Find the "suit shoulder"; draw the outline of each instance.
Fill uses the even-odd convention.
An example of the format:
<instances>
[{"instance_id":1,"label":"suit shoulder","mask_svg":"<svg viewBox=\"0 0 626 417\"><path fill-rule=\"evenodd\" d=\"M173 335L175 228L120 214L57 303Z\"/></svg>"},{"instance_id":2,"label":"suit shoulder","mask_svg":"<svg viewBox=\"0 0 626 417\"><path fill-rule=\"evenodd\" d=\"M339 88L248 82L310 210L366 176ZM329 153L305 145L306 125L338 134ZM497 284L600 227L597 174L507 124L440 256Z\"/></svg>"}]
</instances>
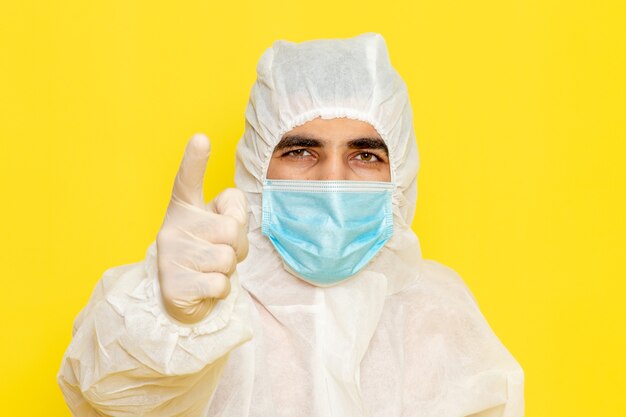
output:
<instances>
[{"instance_id":1,"label":"suit shoulder","mask_svg":"<svg viewBox=\"0 0 626 417\"><path fill-rule=\"evenodd\" d=\"M430 298L431 301L442 301L444 305L450 305L451 301L461 302L476 305L476 300L468 286L458 272L452 268L434 260L423 260L420 269L420 276L412 290L422 293Z\"/></svg>"}]
</instances>

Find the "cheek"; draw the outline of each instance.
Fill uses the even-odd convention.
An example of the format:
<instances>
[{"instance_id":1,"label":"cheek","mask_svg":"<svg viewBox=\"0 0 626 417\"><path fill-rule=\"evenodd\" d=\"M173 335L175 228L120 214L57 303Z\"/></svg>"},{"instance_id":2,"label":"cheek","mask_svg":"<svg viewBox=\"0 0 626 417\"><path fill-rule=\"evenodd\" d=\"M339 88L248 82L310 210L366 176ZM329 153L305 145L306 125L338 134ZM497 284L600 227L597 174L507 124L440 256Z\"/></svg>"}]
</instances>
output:
<instances>
[{"instance_id":1,"label":"cheek","mask_svg":"<svg viewBox=\"0 0 626 417\"><path fill-rule=\"evenodd\" d=\"M278 158L271 158L266 177L268 179L308 179L304 176L310 169L310 163L302 162L295 163L295 162Z\"/></svg>"},{"instance_id":2,"label":"cheek","mask_svg":"<svg viewBox=\"0 0 626 417\"><path fill-rule=\"evenodd\" d=\"M390 170L390 166L387 164L382 164L376 167L365 167L360 164L356 163L351 166L351 169L355 176L355 179L360 180L372 181L389 182L391 179Z\"/></svg>"},{"instance_id":3,"label":"cheek","mask_svg":"<svg viewBox=\"0 0 626 417\"><path fill-rule=\"evenodd\" d=\"M266 179L281 179L282 164L278 161L273 158L272 158L269 165L266 176Z\"/></svg>"}]
</instances>

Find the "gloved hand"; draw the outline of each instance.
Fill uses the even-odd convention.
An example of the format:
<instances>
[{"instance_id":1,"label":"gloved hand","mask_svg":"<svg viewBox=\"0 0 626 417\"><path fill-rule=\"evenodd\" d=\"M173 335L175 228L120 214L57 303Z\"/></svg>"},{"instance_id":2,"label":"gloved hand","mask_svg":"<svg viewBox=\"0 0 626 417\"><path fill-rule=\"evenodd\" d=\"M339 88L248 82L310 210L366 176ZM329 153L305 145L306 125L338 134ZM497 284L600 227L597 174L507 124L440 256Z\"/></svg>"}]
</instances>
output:
<instances>
[{"instance_id":1,"label":"gloved hand","mask_svg":"<svg viewBox=\"0 0 626 417\"><path fill-rule=\"evenodd\" d=\"M236 265L246 257L248 252L247 230L248 210L246 198L242 192L233 188L225 190L205 206L203 194L203 181L210 150L210 143L207 137L201 134L196 134L191 138L186 147L184 156L175 180L171 198L162 226L157 236L158 273L162 297L167 312L178 321L190 324L200 321L207 315L216 301L226 297L230 291L230 278L236 270Z\"/></svg>"}]
</instances>

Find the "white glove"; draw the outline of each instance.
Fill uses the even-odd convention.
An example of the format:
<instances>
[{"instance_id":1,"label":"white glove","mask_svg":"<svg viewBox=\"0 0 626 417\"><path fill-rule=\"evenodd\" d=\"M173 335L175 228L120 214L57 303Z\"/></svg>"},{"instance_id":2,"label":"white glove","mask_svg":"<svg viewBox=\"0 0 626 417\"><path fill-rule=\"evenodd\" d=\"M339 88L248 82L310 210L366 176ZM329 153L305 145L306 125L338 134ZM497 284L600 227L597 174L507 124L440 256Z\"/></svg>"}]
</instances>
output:
<instances>
[{"instance_id":1,"label":"white glove","mask_svg":"<svg viewBox=\"0 0 626 417\"><path fill-rule=\"evenodd\" d=\"M248 252L247 230L248 206L244 194L239 190L233 188L225 190L205 206L203 194L203 181L210 150L210 143L207 137L202 134L196 134L189 141L173 187L172 196L161 228L157 236L158 273L162 298L167 312L178 321L189 324L195 323L203 319L210 311L217 299L225 298L230 292L230 277L236 270L236 265L246 257Z\"/></svg>"}]
</instances>

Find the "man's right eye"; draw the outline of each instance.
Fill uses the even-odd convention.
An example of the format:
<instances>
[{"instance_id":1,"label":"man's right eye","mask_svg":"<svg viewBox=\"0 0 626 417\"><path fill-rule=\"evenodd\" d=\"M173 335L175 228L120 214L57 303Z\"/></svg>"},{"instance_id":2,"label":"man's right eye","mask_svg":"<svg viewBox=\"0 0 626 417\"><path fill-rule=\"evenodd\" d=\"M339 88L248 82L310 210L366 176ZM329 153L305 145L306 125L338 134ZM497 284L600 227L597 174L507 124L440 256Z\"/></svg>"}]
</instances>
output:
<instances>
[{"instance_id":1,"label":"man's right eye","mask_svg":"<svg viewBox=\"0 0 626 417\"><path fill-rule=\"evenodd\" d=\"M288 156L297 158L301 158L311 156L313 155L307 150L305 149L296 149L284 153L282 156Z\"/></svg>"}]
</instances>

